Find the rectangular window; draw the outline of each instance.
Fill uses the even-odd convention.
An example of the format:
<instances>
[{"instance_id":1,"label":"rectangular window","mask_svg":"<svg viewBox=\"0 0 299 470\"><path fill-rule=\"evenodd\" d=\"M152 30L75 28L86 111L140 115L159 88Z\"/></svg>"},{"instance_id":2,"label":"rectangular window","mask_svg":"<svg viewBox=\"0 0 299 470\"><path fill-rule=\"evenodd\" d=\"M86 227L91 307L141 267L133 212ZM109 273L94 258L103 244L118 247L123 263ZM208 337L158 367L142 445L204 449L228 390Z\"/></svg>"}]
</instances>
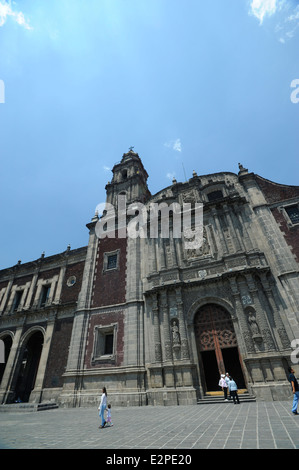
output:
<instances>
[{"instance_id":1,"label":"rectangular window","mask_svg":"<svg viewBox=\"0 0 299 470\"><path fill-rule=\"evenodd\" d=\"M285 207L285 209L293 225L294 224L298 224L299 222L299 210L298 205L294 205L294 206Z\"/></svg>"},{"instance_id":2,"label":"rectangular window","mask_svg":"<svg viewBox=\"0 0 299 470\"><path fill-rule=\"evenodd\" d=\"M94 344L92 357L92 361L110 361L115 359L115 352L116 338L117 324L106 326L96 326L94 332Z\"/></svg>"},{"instance_id":3,"label":"rectangular window","mask_svg":"<svg viewBox=\"0 0 299 470\"><path fill-rule=\"evenodd\" d=\"M22 297L24 291L22 290L16 292L13 303L12 311L17 311L19 307Z\"/></svg>"},{"instance_id":4,"label":"rectangular window","mask_svg":"<svg viewBox=\"0 0 299 470\"><path fill-rule=\"evenodd\" d=\"M107 270L112 269L118 268L117 267L117 254L112 254L114 255L108 255L107 266Z\"/></svg>"},{"instance_id":5,"label":"rectangular window","mask_svg":"<svg viewBox=\"0 0 299 470\"><path fill-rule=\"evenodd\" d=\"M217 190L212 192L207 195L208 199L210 202L213 201L220 199L224 198L223 197L222 191L221 190Z\"/></svg>"},{"instance_id":6,"label":"rectangular window","mask_svg":"<svg viewBox=\"0 0 299 470\"><path fill-rule=\"evenodd\" d=\"M42 288L40 300L40 307L45 307L47 303L49 297L51 286L43 286Z\"/></svg>"},{"instance_id":7,"label":"rectangular window","mask_svg":"<svg viewBox=\"0 0 299 470\"><path fill-rule=\"evenodd\" d=\"M120 251L118 248L117 250L110 252L106 252L104 253L103 264L103 271L104 273L109 271L116 270L119 268L119 255Z\"/></svg>"},{"instance_id":8,"label":"rectangular window","mask_svg":"<svg viewBox=\"0 0 299 470\"><path fill-rule=\"evenodd\" d=\"M109 333L105 335L105 344L104 355L112 355L113 353L113 334Z\"/></svg>"}]
</instances>

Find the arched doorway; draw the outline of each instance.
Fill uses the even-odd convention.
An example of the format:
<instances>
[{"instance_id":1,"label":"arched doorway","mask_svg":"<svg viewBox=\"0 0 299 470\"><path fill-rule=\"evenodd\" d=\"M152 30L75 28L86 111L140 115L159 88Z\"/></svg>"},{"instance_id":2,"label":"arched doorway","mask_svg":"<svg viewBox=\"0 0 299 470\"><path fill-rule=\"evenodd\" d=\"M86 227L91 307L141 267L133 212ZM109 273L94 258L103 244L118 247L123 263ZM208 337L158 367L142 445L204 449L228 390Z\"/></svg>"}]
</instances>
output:
<instances>
[{"instance_id":1,"label":"arched doorway","mask_svg":"<svg viewBox=\"0 0 299 470\"><path fill-rule=\"evenodd\" d=\"M199 309L194 319L194 327L198 353L203 382L206 392L218 391L220 390L218 385L220 374L228 372L233 377L237 384L239 389L246 388L244 377L242 370L236 336L231 318L228 312L223 308L215 304L207 304Z\"/></svg>"},{"instance_id":2,"label":"arched doorway","mask_svg":"<svg viewBox=\"0 0 299 470\"><path fill-rule=\"evenodd\" d=\"M43 345L43 335L39 330L30 336L24 347L22 356L20 369L17 382L15 396L15 400L23 402L28 402L30 397L31 392L34 387L39 364Z\"/></svg>"},{"instance_id":3,"label":"arched doorway","mask_svg":"<svg viewBox=\"0 0 299 470\"><path fill-rule=\"evenodd\" d=\"M4 363L0 363L0 386L1 384L5 369L7 363L11 348L12 344L12 338L9 334L6 336L1 338L2 342L3 340L4 350Z\"/></svg>"}]
</instances>

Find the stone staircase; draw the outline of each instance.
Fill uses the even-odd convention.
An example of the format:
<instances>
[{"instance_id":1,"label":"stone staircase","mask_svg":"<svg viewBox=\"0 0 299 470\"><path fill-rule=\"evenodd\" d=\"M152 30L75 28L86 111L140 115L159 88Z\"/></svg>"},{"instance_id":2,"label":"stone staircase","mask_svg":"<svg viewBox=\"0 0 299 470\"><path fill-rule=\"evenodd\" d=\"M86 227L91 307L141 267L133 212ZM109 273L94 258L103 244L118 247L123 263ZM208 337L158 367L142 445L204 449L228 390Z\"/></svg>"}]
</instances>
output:
<instances>
[{"instance_id":1,"label":"stone staircase","mask_svg":"<svg viewBox=\"0 0 299 470\"><path fill-rule=\"evenodd\" d=\"M217 404L221 403L228 404L233 403L233 399L226 401L228 402L224 402L223 393L221 392L212 392L207 394L202 398L197 401L197 404L201 405L208 404ZM256 401L256 397L248 392L247 390L238 390L238 395L240 403L249 402L254 402Z\"/></svg>"},{"instance_id":2,"label":"stone staircase","mask_svg":"<svg viewBox=\"0 0 299 470\"><path fill-rule=\"evenodd\" d=\"M43 403L20 403L8 404L0 405L0 412L26 412L41 411L46 410L57 409L58 407L57 403L51 402L47 402Z\"/></svg>"}]
</instances>

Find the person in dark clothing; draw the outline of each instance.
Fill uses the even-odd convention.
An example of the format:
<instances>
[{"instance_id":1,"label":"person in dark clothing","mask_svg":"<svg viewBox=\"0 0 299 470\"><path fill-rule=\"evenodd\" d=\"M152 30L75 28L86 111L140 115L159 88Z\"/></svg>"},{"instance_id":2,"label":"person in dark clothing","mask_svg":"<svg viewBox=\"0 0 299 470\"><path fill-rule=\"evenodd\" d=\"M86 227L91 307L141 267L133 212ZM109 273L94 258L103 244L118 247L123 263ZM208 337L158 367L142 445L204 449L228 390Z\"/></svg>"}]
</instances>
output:
<instances>
[{"instance_id":1,"label":"person in dark clothing","mask_svg":"<svg viewBox=\"0 0 299 470\"><path fill-rule=\"evenodd\" d=\"M298 405L299 397L299 386L297 380L295 376L295 372L293 368L291 367L289 367L288 372L289 370L289 375L288 379L291 384L292 388L293 396L292 414L298 415L297 409Z\"/></svg>"}]
</instances>

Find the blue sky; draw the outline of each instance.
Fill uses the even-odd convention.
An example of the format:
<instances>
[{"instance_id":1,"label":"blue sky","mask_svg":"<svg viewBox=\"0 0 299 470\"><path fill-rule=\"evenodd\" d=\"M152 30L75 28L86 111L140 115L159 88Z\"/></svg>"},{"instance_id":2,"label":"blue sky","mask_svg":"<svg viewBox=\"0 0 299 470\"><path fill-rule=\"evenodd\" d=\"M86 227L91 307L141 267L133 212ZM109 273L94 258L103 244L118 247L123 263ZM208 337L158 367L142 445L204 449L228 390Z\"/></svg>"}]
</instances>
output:
<instances>
[{"instance_id":1,"label":"blue sky","mask_svg":"<svg viewBox=\"0 0 299 470\"><path fill-rule=\"evenodd\" d=\"M298 140L299 104L291 101L292 81L299 78L299 1L290 0L94 0L0 0L0 83L5 87L3 99L0 88L0 197L1 204L0 269L39 258L43 250L47 256L64 251L69 243L73 249L88 244L88 231L85 226L91 219L98 204L105 201L105 185L111 178L111 168L131 146L138 152L149 174L148 186L153 194L170 184L174 175L179 182L190 178L194 169L199 175L223 171L237 172L239 162L253 172L278 183L298 185Z\"/></svg>"}]
</instances>

